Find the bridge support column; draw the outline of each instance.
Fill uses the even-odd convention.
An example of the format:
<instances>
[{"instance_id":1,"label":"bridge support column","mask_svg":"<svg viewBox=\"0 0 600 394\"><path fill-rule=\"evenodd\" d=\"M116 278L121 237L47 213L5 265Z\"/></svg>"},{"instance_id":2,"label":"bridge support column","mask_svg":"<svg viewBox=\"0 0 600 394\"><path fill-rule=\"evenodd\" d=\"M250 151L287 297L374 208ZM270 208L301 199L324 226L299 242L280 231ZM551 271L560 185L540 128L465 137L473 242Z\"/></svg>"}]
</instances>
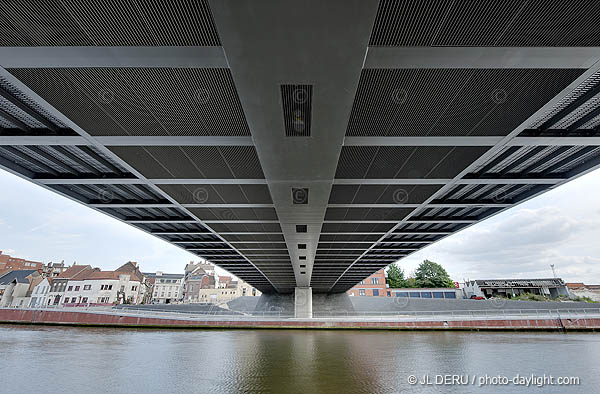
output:
<instances>
[{"instance_id":1,"label":"bridge support column","mask_svg":"<svg viewBox=\"0 0 600 394\"><path fill-rule=\"evenodd\" d=\"M295 290L295 303L294 301L295 318L313 318L312 307L312 287L296 287Z\"/></svg>"}]
</instances>

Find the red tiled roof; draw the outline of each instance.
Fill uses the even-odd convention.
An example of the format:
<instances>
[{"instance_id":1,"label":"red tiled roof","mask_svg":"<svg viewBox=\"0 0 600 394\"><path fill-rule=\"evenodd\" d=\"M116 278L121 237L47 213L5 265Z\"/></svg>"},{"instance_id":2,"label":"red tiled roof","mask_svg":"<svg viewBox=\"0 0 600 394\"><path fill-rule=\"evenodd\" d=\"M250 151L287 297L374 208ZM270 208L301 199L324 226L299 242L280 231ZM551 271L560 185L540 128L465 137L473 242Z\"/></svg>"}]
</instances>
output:
<instances>
[{"instance_id":1,"label":"red tiled roof","mask_svg":"<svg viewBox=\"0 0 600 394\"><path fill-rule=\"evenodd\" d=\"M92 267L89 265L73 265L63 272L56 277L61 278L71 279L78 275L78 274L82 273L83 270L92 270Z\"/></svg>"},{"instance_id":2,"label":"red tiled roof","mask_svg":"<svg viewBox=\"0 0 600 394\"><path fill-rule=\"evenodd\" d=\"M81 280L119 280L119 275L130 275L130 281L140 281L133 273L128 273L116 271L93 271L91 272L87 272L76 279Z\"/></svg>"}]
</instances>

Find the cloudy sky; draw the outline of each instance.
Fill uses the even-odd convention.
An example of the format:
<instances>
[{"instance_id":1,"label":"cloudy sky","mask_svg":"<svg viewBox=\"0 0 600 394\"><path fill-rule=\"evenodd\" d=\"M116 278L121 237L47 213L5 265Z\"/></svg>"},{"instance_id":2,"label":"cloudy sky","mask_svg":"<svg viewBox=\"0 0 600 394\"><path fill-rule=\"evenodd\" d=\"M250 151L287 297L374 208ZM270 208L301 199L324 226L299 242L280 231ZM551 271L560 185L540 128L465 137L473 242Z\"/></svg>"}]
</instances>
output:
<instances>
[{"instance_id":1,"label":"cloudy sky","mask_svg":"<svg viewBox=\"0 0 600 394\"><path fill-rule=\"evenodd\" d=\"M600 283L600 170L597 170L441 241L418 252L401 261L400 266L409 274L425 258L441 263L455 280L499 277L503 278L552 277L550 264L555 264L557 274L567 280L596 284ZM10 174L0 170L0 249L3 253L45 262L63 260L67 263L89 264L104 269L113 269L127 261L138 261L144 271L182 272L185 264L197 257L141 231Z\"/></svg>"}]
</instances>

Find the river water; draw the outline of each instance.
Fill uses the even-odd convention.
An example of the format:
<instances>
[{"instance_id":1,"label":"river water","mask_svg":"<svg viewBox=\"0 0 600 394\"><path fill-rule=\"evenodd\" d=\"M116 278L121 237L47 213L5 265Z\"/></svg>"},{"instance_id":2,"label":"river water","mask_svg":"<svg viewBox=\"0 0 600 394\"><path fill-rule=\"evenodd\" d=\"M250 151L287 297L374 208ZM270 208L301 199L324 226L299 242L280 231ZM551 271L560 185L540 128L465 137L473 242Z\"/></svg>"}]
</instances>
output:
<instances>
[{"instance_id":1,"label":"river water","mask_svg":"<svg viewBox=\"0 0 600 394\"><path fill-rule=\"evenodd\" d=\"M145 393L178 394L205 393L402 393L600 393L600 338L599 334L436 332L259 330L164 330L19 326L0 325L0 393L130 394ZM542 388L512 384L517 374L542 383L543 376L577 377L579 385L546 385ZM412 385L407 382L414 373L419 383Z\"/></svg>"}]
</instances>

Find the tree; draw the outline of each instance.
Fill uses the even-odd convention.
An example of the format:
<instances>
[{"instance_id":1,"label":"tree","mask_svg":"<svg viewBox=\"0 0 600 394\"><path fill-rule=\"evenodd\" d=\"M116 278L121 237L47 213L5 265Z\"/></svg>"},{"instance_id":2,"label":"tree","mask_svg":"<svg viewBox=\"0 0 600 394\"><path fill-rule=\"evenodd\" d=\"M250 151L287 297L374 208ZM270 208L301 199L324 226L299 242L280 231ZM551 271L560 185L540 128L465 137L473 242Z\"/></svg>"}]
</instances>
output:
<instances>
[{"instance_id":1,"label":"tree","mask_svg":"<svg viewBox=\"0 0 600 394\"><path fill-rule=\"evenodd\" d=\"M387 274L388 274L387 281L390 288L404 288L408 287L408 282L405 278L403 270L395 264L391 264L388 269Z\"/></svg>"},{"instance_id":2,"label":"tree","mask_svg":"<svg viewBox=\"0 0 600 394\"><path fill-rule=\"evenodd\" d=\"M429 288L450 288L454 287L454 284L447 272L441 265L425 259L419 266L415 272L415 283L418 287Z\"/></svg>"}]
</instances>

